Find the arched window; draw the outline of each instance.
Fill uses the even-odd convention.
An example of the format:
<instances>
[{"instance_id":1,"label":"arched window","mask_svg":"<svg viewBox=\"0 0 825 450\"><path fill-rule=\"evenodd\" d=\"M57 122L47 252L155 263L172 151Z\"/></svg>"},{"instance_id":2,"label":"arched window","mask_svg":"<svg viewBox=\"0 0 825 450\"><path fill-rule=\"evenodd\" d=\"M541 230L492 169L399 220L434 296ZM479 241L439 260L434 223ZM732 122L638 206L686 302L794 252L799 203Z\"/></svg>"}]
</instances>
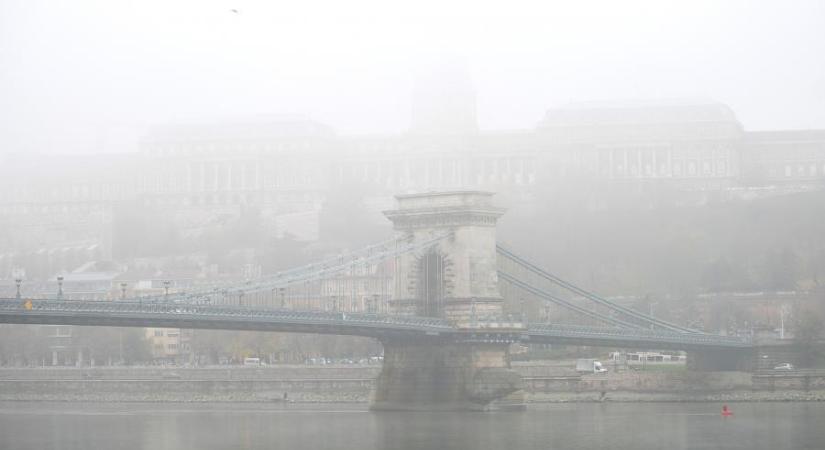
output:
<instances>
[{"instance_id":1,"label":"arched window","mask_svg":"<svg viewBox=\"0 0 825 450\"><path fill-rule=\"evenodd\" d=\"M444 281L445 266L443 256L435 251L430 251L422 256L419 261L417 291L417 314L421 316L438 317L442 315L444 299Z\"/></svg>"}]
</instances>

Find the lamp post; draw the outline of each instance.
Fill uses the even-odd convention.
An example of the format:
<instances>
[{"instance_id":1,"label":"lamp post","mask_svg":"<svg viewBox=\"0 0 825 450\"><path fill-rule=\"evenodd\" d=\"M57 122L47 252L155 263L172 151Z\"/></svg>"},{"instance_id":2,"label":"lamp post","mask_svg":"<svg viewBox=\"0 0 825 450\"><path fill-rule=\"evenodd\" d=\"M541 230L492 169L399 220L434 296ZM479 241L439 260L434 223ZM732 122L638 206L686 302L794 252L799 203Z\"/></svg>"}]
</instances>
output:
<instances>
[{"instance_id":1,"label":"lamp post","mask_svg":"<svg viewBox=\"0 0 825 450\"><path fill-rule=\"evenodd\" d=\"M164 296L164 300L168 300L169 289L171 282L168 280L164 280L163 283L165 292Z\"/></svg>"},{"instance_id":2,"label":"lamp post","mask_svg":"<svg viewBox=\"0 0 825 450\"><path fill-rule=\"evenodd\" d=\"M58 290L57 297L60 301L63 297L63 285L64 277L62 276L58 276L57 278L58 286Z\"/></svg>"},{"instance_id":3,"label":"lamp post","mask_svg":"<svg viewBox=\"0 0 825 450\"><path fill-rule=\"evenodd\" d=\"M124 358L123 343L123 329L122 327L118 329L119 333L119 362L122 366L125 362ZM121 300L125 300L126 292L127 283L121 281L120 285L121 291Z\"/></svg>"},{"instance_id":4,"label":"lamp post","mask_svg":"<svg viewBox=\"0 0 825 450\"><path fill-rule=\"evenodd\" d=\"M20 278L15 278L16 290L16 299L21 299L21 289L22 279Z\"/></svg>"},{"instance_id":5,"label":"lamp post","mask_svg":"<svg viewBox=\"0 0 825 450\"><path fill-rule=\"evenodd\" d=\"M783 304L780 308L780 339L785 339L785 319L787 315L788 317L789 312L789 308L787 304Z\"/></svg>"}]
</instances>

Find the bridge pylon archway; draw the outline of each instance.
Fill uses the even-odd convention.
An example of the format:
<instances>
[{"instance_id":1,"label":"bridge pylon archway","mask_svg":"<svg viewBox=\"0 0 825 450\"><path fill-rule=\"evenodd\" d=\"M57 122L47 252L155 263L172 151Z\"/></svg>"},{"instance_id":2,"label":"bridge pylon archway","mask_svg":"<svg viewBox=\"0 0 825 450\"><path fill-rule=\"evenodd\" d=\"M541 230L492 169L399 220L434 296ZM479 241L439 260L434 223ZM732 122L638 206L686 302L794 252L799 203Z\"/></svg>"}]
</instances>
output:
<instances>
[{"instance_id":1,"label":"bridge pylon archway","mask_svg":"<svg viewBox=\"0 0 825 450\"><path fill-rule=\"evenodd\" d=\"M438 317L445 319L458 330L448 336L433 335L415 339L383 338L384 364L376 385L371 408L383 410L456 410L524 407L522 378L509 368L509 344L518 340L524 331L523 324L503 323L503 299L499 293L496 257L496 222L505 211L492 204L493 193L477 191L455 191L396 196L399 208L384 213L393 223L398 241L410 243L429 242L443 236L432 246L399 256L396 262L395 290L389 309L394 314Z\"/></svg>"},{"instance_id":2,"label":"bridge pylon archway","mask_svg":"<svg viewBox=\"0 0 825 450\"><path fill-rule=\"evenodd\" d=\"M426 316L435 316L444 318L457 325L474 320L494 320L502 316L502 298L499 293L496 259L496 222L505 210L492 204L493 193L480 191L455 191L405 195L397 195L398 209L383 212L393 223L397 239L412 243L424 241L448 234L433 247L398 257L394 293L390 305L392 313Z\"/></svg>"}]
</instances>

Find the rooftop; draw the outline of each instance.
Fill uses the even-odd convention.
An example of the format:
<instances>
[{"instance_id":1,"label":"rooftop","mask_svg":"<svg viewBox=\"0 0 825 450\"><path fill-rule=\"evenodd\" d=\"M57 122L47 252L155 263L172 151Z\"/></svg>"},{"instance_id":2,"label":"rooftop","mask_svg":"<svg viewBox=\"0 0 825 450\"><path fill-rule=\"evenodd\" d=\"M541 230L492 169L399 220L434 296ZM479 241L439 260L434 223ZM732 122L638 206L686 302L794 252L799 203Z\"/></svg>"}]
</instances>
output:
<instances>
[{"instance_id":1,"label":"rooftop","mask_svg":"<svg viewBox=\"0 0 825 450\"><path fill-rule=\"evenodd\" d=\"M821 142L825 143L825 129L808 129L806 130L782 130L745 132L745 138L746 142L753 143L765 143L810 142Z\"/></svg>"},{"instance_id":2,"label":"rooftop","mask_svg":"<svg viewBox=\"0 0 825 450\"><path fill-rule=\"evenodd\" d=\"M738 122L734 112L726 105L711 100L697 99L671 99L667 100L600 101L596 102L578 102L551 109L546 112L544 120L540 123L539 127L618 125L667 123L726 122Z\"/></svg>"}]
</instances>

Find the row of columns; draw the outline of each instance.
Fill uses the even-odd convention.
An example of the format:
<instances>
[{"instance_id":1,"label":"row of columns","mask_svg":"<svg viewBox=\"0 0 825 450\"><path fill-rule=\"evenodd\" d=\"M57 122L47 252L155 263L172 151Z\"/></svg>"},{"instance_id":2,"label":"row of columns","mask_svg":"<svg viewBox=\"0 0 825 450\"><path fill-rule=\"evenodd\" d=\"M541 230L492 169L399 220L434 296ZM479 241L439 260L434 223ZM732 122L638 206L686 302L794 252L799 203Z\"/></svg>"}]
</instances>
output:
<instances>
[{"instance_id":1,"label":"row of columns","mask_svg":"<svg viewBox=\"0 0 825 450\"><path fill-rule=\"evenodd\" d=\"M425 158L347 162L342 162L337 168L337 178L340 183L350 180L374 182L391 187L406 187L418 185L432 187L443 186L447 187L452 186L480 185L492 182L509 182L517 184L531 184L535 177L535 164L529 163L535 159L531 157L493 157L484 159L450 158L429 159Z\"/></svg>"},{"instance_id":2,"label":"row of columns","mask_svg":"<svg viewBox=\"0 0 825 450\"><path fill-rule=\"evenodd\" d=\"M731 172L731 157L732 153L729 149L713 150L709 157L701 157L697 155L673 156L673 149L668 148L664 155L659 155L663 150L655 149L613 149L607 150L608 175L612 178L633 176L640 177L706 176L721 177L729 176ZM630 167L636 167L636 172L631 174ZM601 166L601 157L597 164ZM664 171L660 170L663 165ZM664 160L659 157L664 156Z\"/></svg>"},{"instance_id":3,"label":"row of columns","mask_svg":"<svg viewBox=\"0 0 825 450\"><path fill-rule=\"evenodd\" d=\"M535 178L535 165L531 156L466 159L468 158L410 158L386 160L356 161L341 161L335 167L319 168L310 161L291 159L280 164L263 160L179 162L175 167L176 160L170 160L169 165L155 169L149 167L143 177L144 191L159 193L182 192L214 192L244 190L257 190L268 187L322 184L321 175L333 170L339 184L350 181L375 182L389 187L481 185L491 183L531 184Z\"/></svg>"}]
</instances>

